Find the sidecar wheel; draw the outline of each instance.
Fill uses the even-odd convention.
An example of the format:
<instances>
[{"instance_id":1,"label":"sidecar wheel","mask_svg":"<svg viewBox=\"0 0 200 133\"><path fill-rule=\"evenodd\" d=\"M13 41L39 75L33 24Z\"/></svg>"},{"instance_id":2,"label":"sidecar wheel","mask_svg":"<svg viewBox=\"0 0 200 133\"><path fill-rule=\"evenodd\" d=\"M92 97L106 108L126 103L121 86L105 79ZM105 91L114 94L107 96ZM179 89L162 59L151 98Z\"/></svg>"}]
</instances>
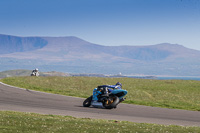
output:
<instances>
[{"instance_id":1,"label":"sidecar wheel","mask_svg":"<svg viewBox=\"0 0 200 133\"><path fill-rule=\"evenodd\" d=\"M91 105L92 97L94 96L92 96L88 97L83 103L84 108L85 107L89 107Z\"/></svg>"},{"instance_id":2,"label":"sidecar wheel","mask_svg":"<svg viewBox=\"0 0 200 133\"><path fill-rule=\"evenodd\" d=\"M112 96L114 97L110 97L107 99L108 100L104 102L103 106L107 109L109 109L116 108L119 103L119 98L116 96Z\"/></svg>"}]
</instances>

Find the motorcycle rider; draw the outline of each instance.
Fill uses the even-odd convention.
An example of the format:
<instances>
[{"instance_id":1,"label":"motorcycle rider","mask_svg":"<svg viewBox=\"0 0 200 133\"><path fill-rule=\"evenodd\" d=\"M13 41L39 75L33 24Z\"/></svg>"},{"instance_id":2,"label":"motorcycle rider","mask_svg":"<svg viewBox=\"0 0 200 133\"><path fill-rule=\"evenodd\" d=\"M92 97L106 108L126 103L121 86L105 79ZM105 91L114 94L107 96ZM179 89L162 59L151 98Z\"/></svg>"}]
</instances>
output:
<instances>
[{"instance_id":1,"label":"motorcycle rider","mask_svg":"<svg viewBox=\"0 0 200 133\"><path fill-rule=\"evenodd\" d=\"M32 74L30 75L35 76L39 76L39 72L38 68L35 68L32 72Z\"/></svg>"},{"instance_id":2,"label":"motorcycle rider","mask_svg":"<svg viewBox=\"0 0 200 133\"><path fill-rule=\"evenodd\" d=\"M98 101L98 96L100 95L109 96L109 93L113 91L115 89L122 89L122 84L119 82L118 82L114 85L103 85L99 86L93 90L93 99L94 101Z\"/></svg>"}]
</instances>

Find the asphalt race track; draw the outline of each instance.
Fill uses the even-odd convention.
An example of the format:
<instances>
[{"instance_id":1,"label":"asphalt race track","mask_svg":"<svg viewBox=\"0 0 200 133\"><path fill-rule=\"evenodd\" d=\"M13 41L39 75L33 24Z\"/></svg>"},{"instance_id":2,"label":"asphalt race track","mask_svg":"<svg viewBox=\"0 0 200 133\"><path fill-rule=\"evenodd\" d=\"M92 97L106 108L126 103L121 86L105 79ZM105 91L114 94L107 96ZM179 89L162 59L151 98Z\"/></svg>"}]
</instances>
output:
<instances>
[{"instance_id":1,"label":"asphalt race track","mask_svg":"<svg viewBox=\"0 0 200 133\"><path fill-rule=\"evenodd\" d=\"M20 111L23 112L31 112L44 114L67 115L82 118L88 118L107 119L112 120L129 121L143 123L149 123L164 124L171 125L194 126L200 126L200 112L196 111L190 111L171 109L160 108L143 106L126 104L119 104L117 108L111 110L98 108L88 107L82 107L82 103L84 99L53 94L45 93L18 88L5 85L0 82L0 110Z\"/></svg>"}]
</instances>

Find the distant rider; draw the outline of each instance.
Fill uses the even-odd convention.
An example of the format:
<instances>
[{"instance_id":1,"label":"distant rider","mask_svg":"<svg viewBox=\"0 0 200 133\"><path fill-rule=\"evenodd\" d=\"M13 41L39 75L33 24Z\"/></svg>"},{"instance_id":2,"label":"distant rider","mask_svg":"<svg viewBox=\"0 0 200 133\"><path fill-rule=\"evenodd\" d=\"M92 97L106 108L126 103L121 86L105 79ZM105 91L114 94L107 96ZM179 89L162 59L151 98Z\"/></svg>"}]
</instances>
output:
<instances>
[{"instance_id":1,"label":"distant rider","mask_svg":"<svg viewBox=\"0 0 200 133\"><path fill-rule=\"evenodd\" d=\"M39 72L38 68L37 68L33 70L31 76L39 76Z\"/></svg>"}]
</instances>

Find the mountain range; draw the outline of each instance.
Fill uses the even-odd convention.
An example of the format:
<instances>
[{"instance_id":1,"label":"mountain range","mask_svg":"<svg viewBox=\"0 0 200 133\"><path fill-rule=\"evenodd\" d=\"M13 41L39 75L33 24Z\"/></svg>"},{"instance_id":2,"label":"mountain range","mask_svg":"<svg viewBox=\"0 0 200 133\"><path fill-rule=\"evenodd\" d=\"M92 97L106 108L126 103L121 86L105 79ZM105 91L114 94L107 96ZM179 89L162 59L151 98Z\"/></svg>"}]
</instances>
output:
<instances>
[{"instance_id":1,"label":"mountain range","mask_svg":"<svg viewBox=\"0 0 200 133\"><path fill-rule=\"evenodd\" d=\"M200 51L187 48L181 45L175 44L165 43L153 45L141 46L107 46L91 43L82 39L73 36L63 37L23 37L7 35L0 34L0 71L12 69L32 69L37 67L42 71L55 71L77 73L93 73L112 74L116 74L120 73L128 75L163 75L186 76L199 76L200 74L199 70L200 66Z\"/></svg>"}]
</instances>

